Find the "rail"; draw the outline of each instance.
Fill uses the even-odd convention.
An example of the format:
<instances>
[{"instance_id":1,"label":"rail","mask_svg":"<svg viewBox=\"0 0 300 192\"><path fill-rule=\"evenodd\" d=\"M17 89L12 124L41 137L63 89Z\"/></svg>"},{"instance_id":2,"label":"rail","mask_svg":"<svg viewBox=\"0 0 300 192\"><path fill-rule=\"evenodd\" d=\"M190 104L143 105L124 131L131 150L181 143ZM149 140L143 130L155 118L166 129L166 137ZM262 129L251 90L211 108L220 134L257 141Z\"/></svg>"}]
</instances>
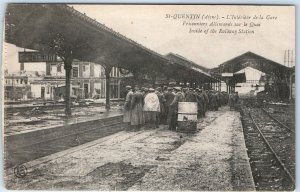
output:
<instances>
[{"instance_id":1,"label":"rail","mask_svg":"<svg viewBox=\"0 0 300 192\"><path fill-rule=\"evenodd\" d=\"M262 109L264 112L265 113L272 119L282 126L283 127L290 131L290 132L294 133L294 132L291 128L284 124L274 117L264 109L262 107Z\"/></svg>"},{"instance_id":2,"label":"rail","mask_svg":"<svg viewBox=\"0 0 300 192\"><path fill-rule=\"evenodd\" d=\"M252 121L255 126L256 129L258 130L264 141L275 157L277 161L278 161L280 165L293 183L295 186L295 179L290 172L285 166L283 162L282 162L280 158L271 146L269 142L268 142L266 138L259 127L251 114L251 112L249 112L249 115Z\"/></svg>"}]
</instances>

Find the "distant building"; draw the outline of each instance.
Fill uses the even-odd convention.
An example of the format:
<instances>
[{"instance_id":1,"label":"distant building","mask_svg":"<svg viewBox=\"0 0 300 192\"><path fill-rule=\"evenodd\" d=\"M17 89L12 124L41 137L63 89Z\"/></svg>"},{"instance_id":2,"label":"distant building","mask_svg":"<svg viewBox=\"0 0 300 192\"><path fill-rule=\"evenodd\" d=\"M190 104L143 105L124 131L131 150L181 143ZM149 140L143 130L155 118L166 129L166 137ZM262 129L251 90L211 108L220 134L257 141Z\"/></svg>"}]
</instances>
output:
<instances>
[{"instance_id":1,"label":"distant building","mask_svg":"<svg viewBox=\"0 0 300 192\"><path fill-rule=\"evenodd\" d=\"M233 91L237 91L242 94L242 93L249 94L255 93L266 94L270 97L277 99L284 100L291 98L292 96L291 92L294 92L292 83L293 81L293 69L249 51L243 54L229 60L221 64L217 67L210 70L210 74L211 73L215 75L232 74L232 76L240 73L244 73L246 77L245 81L229 83L229 84L233 89Z\"/></svg>"},{"instance_id":2,"label":"distant building","mask_svg":"<svg viewBox=\"0 0 300 192\"><path fill-rule=\"evenodd\" d=\"M72 65L71 78L71 97L87 98L91 98L96 95L100 95L100 98L105 98L106 87L105 84L105 76L104 69L101 65L89 62L74 60ZM57 62L46 62L46 74L42 80L31 82L31 90L35 98L48 99L63 99L65 92L65 74L64 65L62 61ZM111 72L110 86L111 92L111 98L120 98L120 82L122 78L119 69L114 67Z\"/></svg>"},{"instance_id":3,"label":"distant building","mask_svg":"<svg viewBox=\"0 0 300 192\"><path fill-rule=\"evenodd\" d=\"M31 83L42 80L45 74L41 72L35 71L36 72L30 71L22 71L15 73L11 73L9 74L6 70L5 74L4 87L4 92L5 100L25 100L30 99L35 97L32 93L31 88Z\"/></svg>"}]
</instances>

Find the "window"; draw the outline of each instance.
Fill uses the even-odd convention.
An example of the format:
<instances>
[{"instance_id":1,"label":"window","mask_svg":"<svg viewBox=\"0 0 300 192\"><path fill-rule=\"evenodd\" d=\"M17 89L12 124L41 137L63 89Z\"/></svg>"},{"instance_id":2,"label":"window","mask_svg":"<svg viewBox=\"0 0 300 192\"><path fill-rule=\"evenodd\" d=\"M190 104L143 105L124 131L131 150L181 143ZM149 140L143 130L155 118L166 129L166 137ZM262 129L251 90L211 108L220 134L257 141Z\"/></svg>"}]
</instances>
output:
<instances>
[{"instance_id":1,"label":"window","mask_svg":"<svg viewBox=\"0 0 300 192\"><path fill-rule=\"evenodd\" d=\"M57 72L61 72L61 68L62 66L63 65L59 64L57 66Z\"/></svg>"},{"instance_id":2,"label":"window","mask_svg":"<svg viewBox=\"0 0 300 192\"><path fill-rule=\"evenodd\" d=\"M90 77L91 73L90 75L90 65L88 64L84 64L86 63L82 64L82 76L85 77Z\"/></svg>"},{"instance_id":3,"label":"window","mask_svg":"<svg viewBox=\"0 0 300 192\"><path fill-rule=\"evenodd\" d=\"M73 77L78 77L78 67L73 67Z\"/></svg>"},{"instance_id":4,"label":"window","mask_svg":"<svg viewBox=\"0 0 300 192\"><path fill-rule=\"evenodd\" d=\"M114 75L112 76L116 77L117 76L116 73L117 68L114 67L113 69Z\"/></svg>"}]
</instances>

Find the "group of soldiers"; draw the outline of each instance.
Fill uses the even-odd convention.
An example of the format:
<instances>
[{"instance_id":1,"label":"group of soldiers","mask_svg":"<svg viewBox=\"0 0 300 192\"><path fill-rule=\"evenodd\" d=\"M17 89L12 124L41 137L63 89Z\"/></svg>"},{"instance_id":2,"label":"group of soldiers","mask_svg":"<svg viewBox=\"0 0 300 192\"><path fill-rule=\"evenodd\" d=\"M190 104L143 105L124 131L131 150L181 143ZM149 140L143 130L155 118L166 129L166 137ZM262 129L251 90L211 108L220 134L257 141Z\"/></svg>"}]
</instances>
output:
<instances>
[{"instance_id":1,"label":"group of soldiers","mask_svg":"<svg viewBox=\"0 0 300 192\"><path fill-rule=\"evenodd\" d=\"M198 105L198 118L205 117L206 111L210 110L215 111L220 107L227 104L229 99L229 95L225 92L210 90L209 91L196 88L166 87L162 88L158 87L155 89L142 87L141 89L137 86L133 88L133 90L131 86L126 86L127 93L124 105L124 114L123 121L128 124L129 129L127 130L133 131L138 130L142 127L149 128L158 128L160 124L168 125L170 130L176 130L177 122L178 102L196 102Z\"/></svg>"}]
</instances>

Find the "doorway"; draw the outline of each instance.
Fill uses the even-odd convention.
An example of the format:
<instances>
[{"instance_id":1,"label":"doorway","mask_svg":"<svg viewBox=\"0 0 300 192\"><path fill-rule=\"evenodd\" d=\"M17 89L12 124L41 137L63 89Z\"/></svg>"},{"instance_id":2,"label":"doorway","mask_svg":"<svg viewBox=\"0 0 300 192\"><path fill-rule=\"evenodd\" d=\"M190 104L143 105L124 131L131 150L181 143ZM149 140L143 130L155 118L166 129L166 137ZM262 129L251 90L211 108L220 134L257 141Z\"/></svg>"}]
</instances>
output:
<instances>
[{"instance_id":1,"label":"doorway","mask_svg":"<svg viewBox=\"0 0 300 192\"><path fill-rule=\"evenodd\" d=\"M89 91L89 85L88 84L84 84L84 94L85 98L88 98L89 96L88 91L89 93L88 89Z\"/></svg>"},{"instance_id":2,"label":"doorway","mask_svg":"<svg viewBox=\"0 0 300 192\"><path fill-rule=\"evenodd\" d=\"M45 87L41 87L41 98L44 99L45 99Z\"/></svg>"}]
</instances>

